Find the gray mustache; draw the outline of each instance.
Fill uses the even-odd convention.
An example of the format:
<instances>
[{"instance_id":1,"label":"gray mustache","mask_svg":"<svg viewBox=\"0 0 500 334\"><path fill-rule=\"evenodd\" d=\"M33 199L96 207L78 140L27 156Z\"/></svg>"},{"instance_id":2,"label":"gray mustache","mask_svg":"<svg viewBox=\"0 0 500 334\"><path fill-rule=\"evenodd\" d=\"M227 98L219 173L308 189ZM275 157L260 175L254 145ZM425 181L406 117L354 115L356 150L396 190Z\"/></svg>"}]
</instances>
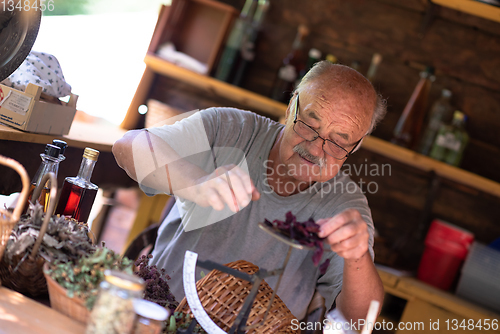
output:
<instances>
[{"instance_id":1,"label":"gray mustache","mask_svg":"<svg viewBox=\"0 0 500 334\"><path fill-rule=\"evenodd\" d=\"M326 161L324 158L320 158L311 154L304 148L299 144L293 148L293 152L297 153L298 154L304 158L320 166L320 167L324 167L326 165Z\"/></svg>"}]
</instances>

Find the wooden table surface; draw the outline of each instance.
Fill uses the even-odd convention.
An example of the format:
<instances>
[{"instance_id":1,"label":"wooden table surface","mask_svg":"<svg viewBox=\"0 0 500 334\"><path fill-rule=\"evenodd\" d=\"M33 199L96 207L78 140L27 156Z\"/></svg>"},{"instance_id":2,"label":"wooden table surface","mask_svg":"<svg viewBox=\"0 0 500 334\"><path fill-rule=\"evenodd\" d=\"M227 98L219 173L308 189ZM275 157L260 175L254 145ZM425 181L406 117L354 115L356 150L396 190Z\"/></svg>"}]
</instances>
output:
<instances>
[{"instance_id":1,"label":"wooden table surface","mask_svg":"<svg viewBox=\"0 0 500 334\"><path fill-rule=\"evenodd\" d=\"M0 287L0 333L19 334L30 334L34 333L41 334L61 334L70 333L72 334L85 333L85 326L82 324L48 307L10 289L4 287Z\"/></svg>"}]
</instances>

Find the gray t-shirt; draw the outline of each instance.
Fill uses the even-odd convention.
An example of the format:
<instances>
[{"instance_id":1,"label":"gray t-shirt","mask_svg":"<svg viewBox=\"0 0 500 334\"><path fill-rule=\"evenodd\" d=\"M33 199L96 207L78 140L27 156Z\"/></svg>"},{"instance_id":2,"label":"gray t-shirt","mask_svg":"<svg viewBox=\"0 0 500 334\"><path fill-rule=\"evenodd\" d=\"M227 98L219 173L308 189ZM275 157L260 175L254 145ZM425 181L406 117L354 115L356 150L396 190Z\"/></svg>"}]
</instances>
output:
<instances>
[{"instance_id":1,"label":"gray t-shirt","mask_svg":"<svg viewBox=\"0 0 500 334\"><path fill-rule=\"evenodd\" d=\"M149 132L167 141L177 152L185 150L182 157L210 172L217 167L230 163L234 163L247 170L261 196L258 201L254 201L236 214L226 211L221 213L209 208L202 208L188 201L177 198L177 208L182 221L173 219L175 214L169 215L160 228L151 263L165 269L171 278L169 285L177 300L181 300L184 296L182 277L182 269L185 250L196 252L201 260L211 260L223 264L238 260L246 260L266 270L278 269L282 266L289 247L259 228L258 223L267 220L284 220L287 212L291 211L299 221L306 221L311 217L315 220L332 217L348 208L356 208L368 224L370 236L370 252L373 259L373 224L367 201L361 191L349 177L340 173L328 182L314 184L305 191L286 197L279 196L271 190L266 180L267 159L277 136L283 125L251 112L230 108L211 108L202 111L171 126L147 129ZM316 288L325 299L326 307L330 308L342 287L343 259L326 247L320 263L329 257L331 261L326 273L322 276L312 261L313 251L293 249L277 293L297 319L303 318ZM193 148L183 149L184 137L206 135L206 141L198 141L199 148L209 146L208 152L195 154ZM277 277L270 277L265 280L273 289L276 285ZM202 269L197 268L197 280ZM150 189L146 193L156 193ZM204 128L200 132L200 123ZM237 148L237 151L225 148Z\"/></svg>"}]
</instances>

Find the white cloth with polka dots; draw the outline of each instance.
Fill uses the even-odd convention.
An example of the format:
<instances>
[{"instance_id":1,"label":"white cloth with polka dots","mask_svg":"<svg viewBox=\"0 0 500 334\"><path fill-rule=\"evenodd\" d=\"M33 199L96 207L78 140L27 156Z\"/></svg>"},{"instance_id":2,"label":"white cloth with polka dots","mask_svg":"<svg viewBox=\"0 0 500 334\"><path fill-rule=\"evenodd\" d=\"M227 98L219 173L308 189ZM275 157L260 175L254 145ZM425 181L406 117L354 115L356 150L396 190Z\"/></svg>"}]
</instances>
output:
<instances>
[{"instance_id":1,"label":"white cloth with polka dots","mask_svg":"<svg viewBox=\"0 0 500 334\"><path fill-rule=\"evenodd\" d=\"M62 70L58 61L54 56L46 53L31 51L23 63L6 79L1 83L8 86L24 92L29 82L42 87L45 94L58 98L66 96L71 93L71 86L65 81Z\"/></svg>"}]
</instances>

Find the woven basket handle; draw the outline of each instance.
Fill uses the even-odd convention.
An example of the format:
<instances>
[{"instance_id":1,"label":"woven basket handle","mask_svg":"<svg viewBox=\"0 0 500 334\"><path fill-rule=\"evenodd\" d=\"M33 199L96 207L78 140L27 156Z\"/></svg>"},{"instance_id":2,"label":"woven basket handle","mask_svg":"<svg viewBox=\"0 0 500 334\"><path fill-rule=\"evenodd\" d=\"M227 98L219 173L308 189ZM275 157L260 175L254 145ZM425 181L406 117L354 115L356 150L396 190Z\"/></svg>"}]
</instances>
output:
<instances>
[{"instance_id":1,"label":"woven basket handle","mask_svg":"<svg viewBox=\"0 0 500 334\"><path fill-rule=\"evenodd\" d=\"M20 163L13 159L0 155L0 164L9 167L13 169L20 175L22 183L22 190L17 202L16 206L13 212L10 216L12 221L17 222L21 216L24 205L26 203L30 186L30 180L26 171L24 167Z\"/></svg>"},{"instance_id":2,"label":"woven basket handle","mask_svg":"<svg viewBox=\"0 0 500 334\"><path fill-rule=\"evenodd\" d=\"M32 198L36 200L39 196L47 181L50 181L50 192L49 199L50 197L49 205L45 214L44 220L42 225L37 239L30 255L30 260L34 260L39 248L41 244L49 222L52 215L55 209L57 193L57 180L54 173L51 172L46 174L42 177L41 181L34 191Z\"/></svg>"}]
</instances>

